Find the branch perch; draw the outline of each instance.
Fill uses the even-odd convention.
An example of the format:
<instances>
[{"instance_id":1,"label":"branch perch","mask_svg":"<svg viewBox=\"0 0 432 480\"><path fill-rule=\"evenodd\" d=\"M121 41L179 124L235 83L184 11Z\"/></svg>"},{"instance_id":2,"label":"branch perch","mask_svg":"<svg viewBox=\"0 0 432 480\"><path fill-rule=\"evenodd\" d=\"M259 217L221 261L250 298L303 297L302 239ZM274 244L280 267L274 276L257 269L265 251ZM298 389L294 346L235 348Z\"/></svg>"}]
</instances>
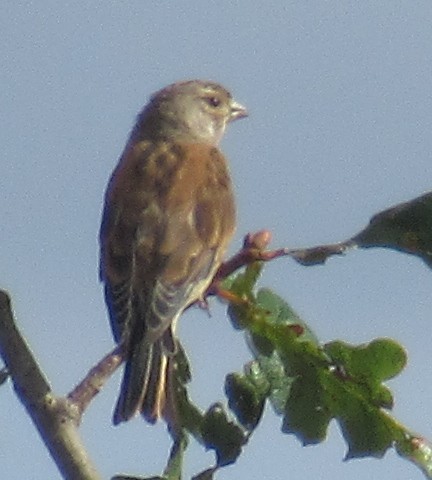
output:
<instances>
[{"instance_id":1,"label":"branch perch","mask_svg":"<svg viewBox=\"0 0 432 480\"><path fill-rule=\"evenodd\" d=\"M0 353L10 374L17 395L31 417L61 474L66 480L101 480L100 476L85 450L78 432L78 425L81 413L69 399L55 396L47 380L39 367L28 346L15 324L11 308L11 302L8 294L0 289Z\"/></svg>"}]
</instances>

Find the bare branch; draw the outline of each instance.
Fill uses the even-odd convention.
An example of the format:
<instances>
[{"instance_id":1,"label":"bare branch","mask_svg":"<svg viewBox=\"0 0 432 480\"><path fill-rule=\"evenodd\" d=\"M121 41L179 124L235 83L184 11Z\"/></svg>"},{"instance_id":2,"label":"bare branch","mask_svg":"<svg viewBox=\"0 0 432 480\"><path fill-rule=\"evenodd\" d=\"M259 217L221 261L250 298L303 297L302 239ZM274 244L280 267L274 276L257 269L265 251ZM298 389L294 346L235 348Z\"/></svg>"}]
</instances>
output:
<instances>
[{"instance_id":1,"label":"bare branch","mask_svg":"<svg viewBox=\"0 0 432 480\"><path fill-rule=\"evenodd\" d=\"M253 234L250 233L245 236L243 247L236 254L221 265L207 293L218 295L218 283L239 269L253 262L258 261L266 262L283 257L291 257L299 263L305 266L310 266L322 264L331 256L336 255L343 255L348 250L356 247L355 241L351 240L334 244L324 245L320 245L316 247L297 249L283 248L272 250L266 250L271 240L271 233L267 230L262 230Z\"/></svg>"},{"instance_id":2,"label":"bare branch","mask_svg":"<svg viewBox=\"0 0 432 480\"><path fill-rule=\"evenodd\" d=\"M55 396L46 378L40 369L27 344L16 327L11 309L11 302L7 293L0 290L0 353L11 376L14 388L20 400L25 407L45 443L61 474L66 480L100 480L101 478L91 461L83 445L78 433L78 425L81 413L69 399Z\"/></svg>"},{"instance_id":3,"label":"bare branch","mask_svg":"<svg viewBox=\"0 0 432 480\"><path fill-rule=\"evenodd\" d=\"M106 382L124 360L124 353L120 344L100 361L100 362L91 369L83 380L69 393L67 397L72 404L74 404L79 414L80 418L92 400L101 390Z\"/></svg>"},{"instance_id":4,"label":"bare branch","mask_svg":"<svg viewBox=\"0 0 432 480\"><path fill-rule=\"evenodd\" d=\"M233 256L221 265L214 278L212 284L209 289L209 294L217 294L218 286L219 282L227 277L242 267L256 261L268 261L285 256L289 256L291 253L290 249L284 248L273 250L266 250L271 240L271 233L267 230L262 230L253 234L250 233L245 236L243 246L238 253Z\"/></svg>"}]
</instances>

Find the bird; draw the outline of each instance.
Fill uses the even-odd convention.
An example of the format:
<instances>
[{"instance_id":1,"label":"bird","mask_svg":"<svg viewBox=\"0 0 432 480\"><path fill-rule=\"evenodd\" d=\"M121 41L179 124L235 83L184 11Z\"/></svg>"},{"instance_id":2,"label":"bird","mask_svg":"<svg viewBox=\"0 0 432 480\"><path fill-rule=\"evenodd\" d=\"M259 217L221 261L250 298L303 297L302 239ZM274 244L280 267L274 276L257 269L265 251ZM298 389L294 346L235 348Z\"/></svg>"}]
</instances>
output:
<instances>
[{"instance_id":1,"label":"bird","mask_svg":"<svg viewBox=\"0 0 432 480\"><path fill-rule=\"evenodd\" d=\"M203 298L223 258L236 226L236 208L228 163L218 147L228 123L248 116L246 108L236 101L225 87L212 81L190 80L174 83L153 94L138 116L124 150L107 186L100 230L100 279L103 283L106 302L114 341L123 347L125 354L125 367L119 395L113 416L114 426L141 414L150 424L167 417L170 406L169 393L173 372L173 359L179 348L175 332L176 323L185 309Z\"/></svg>"}]
</instances>

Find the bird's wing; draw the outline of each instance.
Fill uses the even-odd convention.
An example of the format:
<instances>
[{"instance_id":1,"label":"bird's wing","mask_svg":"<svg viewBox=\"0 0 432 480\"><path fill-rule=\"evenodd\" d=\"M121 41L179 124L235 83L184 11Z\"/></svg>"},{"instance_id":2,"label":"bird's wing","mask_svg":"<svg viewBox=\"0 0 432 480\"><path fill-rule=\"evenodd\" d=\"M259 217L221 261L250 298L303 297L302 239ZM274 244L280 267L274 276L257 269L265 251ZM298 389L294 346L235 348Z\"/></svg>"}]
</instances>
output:
<instances>
[{"instance_id":1,"label":"bird's wing","mask_svg":"<svg viewBox=\"0 0 432 480\"><path fill-rule=\"evenodd\" d=\"M175 145L167 143L155 146L147 142L143 142L124 156L113 176L108 190L101 232L101 277L105 285L114 336L118 342L125 333L133 331L131 341L140 342L144 336L151 343L159 338L183 309L201 296L211 281L233 232L235 215L231 186L224 157L217 149L204 145Z\"/></svg>"}]
</instances>

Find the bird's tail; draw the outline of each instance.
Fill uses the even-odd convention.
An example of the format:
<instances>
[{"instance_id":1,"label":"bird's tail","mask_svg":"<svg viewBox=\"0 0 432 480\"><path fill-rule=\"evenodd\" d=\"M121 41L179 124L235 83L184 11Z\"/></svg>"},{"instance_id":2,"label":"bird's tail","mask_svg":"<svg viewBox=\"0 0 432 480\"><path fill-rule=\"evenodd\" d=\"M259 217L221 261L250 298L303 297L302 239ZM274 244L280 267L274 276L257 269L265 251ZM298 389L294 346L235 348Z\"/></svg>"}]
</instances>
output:
<instances>
[{"instance_id":1,"label":"bird's tail","mask_svg":"<svg viewBox=\"0 0 432 480\"><path fill-rule=\"evenodd\" d=\"M167 399L167 387L170 383L169 379L170 371L169 364L172 358L173 352L165 345L172 342L172 332L169 328L161 338L151 343L143 340L133 345L126 365L120 393L113 417L113 423L116 425L122 422L127 421L140 412L148 422L153 423L162 416Z\"/></svg>"}]
</instances>

